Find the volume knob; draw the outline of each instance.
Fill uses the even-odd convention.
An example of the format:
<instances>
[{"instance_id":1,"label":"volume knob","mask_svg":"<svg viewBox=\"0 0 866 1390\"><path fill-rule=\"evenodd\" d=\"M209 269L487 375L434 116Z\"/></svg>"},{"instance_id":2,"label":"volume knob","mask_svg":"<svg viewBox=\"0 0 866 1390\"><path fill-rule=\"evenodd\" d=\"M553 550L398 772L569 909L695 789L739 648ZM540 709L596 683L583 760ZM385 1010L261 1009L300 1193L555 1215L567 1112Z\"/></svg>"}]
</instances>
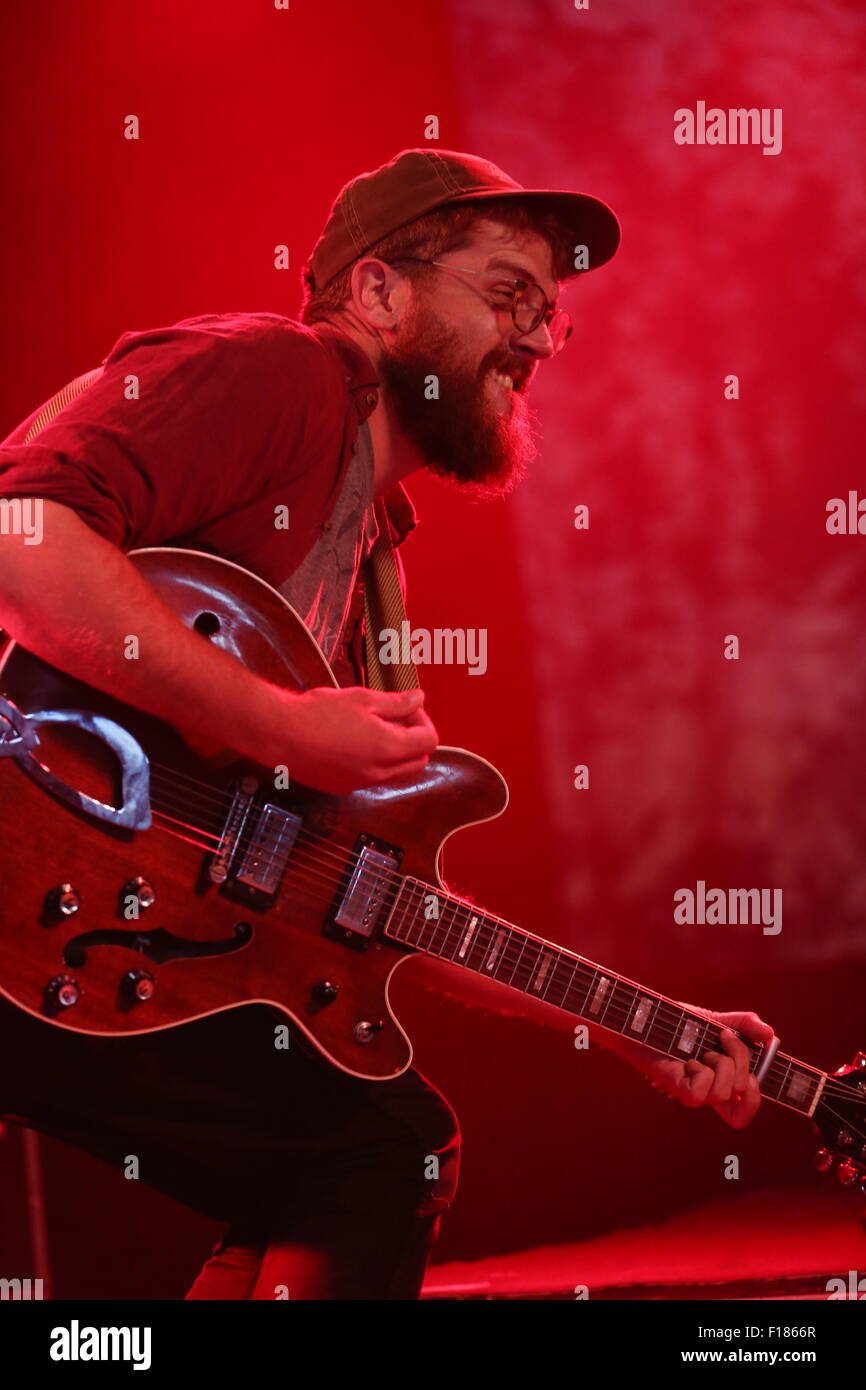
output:
<instances>
[{"instance_id":1,"label":"volume knob","mask_svg":"<svg viewBox=\"0 0 866 1390\"><path fill-rule=\"evenodd\" d=\"M130 969L122 978L121 987L124 993L138 1002L145 1002L153 996L156 988L156 982L152 973L140 968Z\"/></svg>"},{"instance_id":2,"label":"volume knob","mask_svg":"<svg viewBox=\"0 0 866 1390\"><path fill-rule=\"evenodd\" d=\"M125 883L122 890L123 898L132 897L141 909L146 909L152 906L155 901L156 893L152 883L139 875Z\"/></svg>"},{"instance_id":3,"label":"volume knob","mask_svg":"<svg viewBox=\"0 0 866 1390\"><path fill-rule=\"evenodd\" d=\"M77 1004L80 998L80 988L76 979L69 975L60 975L52 978L47 984L45 992L46 1001L51 1008L58 1009L65 1009Z\"/></svg>"},{"instance_id":4,"label":"volume knob","mask_svg":"<svg viewBox=\"0 0 866 1390\"><path fill-rule=\"evenodd\" d=\"M79 892L69 883L63 883L58 885L47 894L46 901L46 906L53 916L68 917L73 915L79 910L81 901Z\"/></svg>"},{"instance_id":5,"label":"volume knob","mask_svg":"<svg viewBox=\"0 0 866 1390\"><path fill-rule=\"evenodd\" d=\"M354 1029L354 1037L356 1042L363 1045L371 1042L378 1032L384 1028L384 1024L383 1020L371 1021L365 1021L358 1022Z\"/></svg>"}]
</instances>

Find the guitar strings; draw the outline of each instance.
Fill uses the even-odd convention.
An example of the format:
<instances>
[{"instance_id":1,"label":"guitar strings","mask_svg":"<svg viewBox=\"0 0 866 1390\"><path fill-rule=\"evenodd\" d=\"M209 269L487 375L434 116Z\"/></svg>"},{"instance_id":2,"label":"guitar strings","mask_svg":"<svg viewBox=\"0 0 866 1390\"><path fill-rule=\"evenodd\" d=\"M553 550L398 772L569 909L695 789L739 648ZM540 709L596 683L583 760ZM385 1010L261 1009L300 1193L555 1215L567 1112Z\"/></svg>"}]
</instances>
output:
<instances>
[{"instance_id":1,"label":"guitar strings","mask_svg":"<svg viewBox=\"0 0 866 1390\"><path fill-rule=\"evenodd\" d=\"M558 964L575 962L572 977L563 995L563 1001L574 987L576 981L586 988L584 992L588 995L594 979L601 970L582 958L571 955L565 948L556 947L550 942L561 958ZM653 1027L658 1029L661 1036L672 1042L678 1029L689 1012L674 1005L672 1011L667 1006L670 1002L663 996L656 996L660 1002L653 1019ZM765 1082L778 1082L780 1093L792 1066L810 1073L810 1084L825 1074L792 1059L787 1059L784 1054L775 1058L768 1071ZM311 884L305 884L296 869L290 867L286 874L286 880L296 880L290 884L294 896L298 896L298 890L312 900L316 906L330 902L330 897L324 898ZM614 1026L617 1021L624 1026L630 1014L630 1006L616 998L615 991L611 998L613 1009L609 1004L604 1016L606 1021L610 1015L611 1030L623 1036L623 1028ZM704 1036L695 1054L698 1058L712 1040L708 1035L726 1026L699 1015L692 1015L699 1020L704 1029ZM835 1083L837 1094L861 1104L866 1103L850 1094L850 1088L841 1083ZM749 1048L757 1048L757 1059L763 1050L763 1046L732 1030ZM514 978L520 963L520 957L516 957L510 981L499 980L508 987L520 988L519 984L515 985ZM432 949L417 947L422 953L447 961L448 957ZM471 910L471 906L451 899L455 914L459 909ZM500 958L501 963L510 964L513 958L507 950ZM564 1002L556 1006L576 1017L582 1016L565 1006ZM824 1094L835 1086L828 1076L825 1082ZM493 926L483 928L493 940ZM421 894L421 887L416 885L412 888L413 893ZM540 943L540 939L528 936L527 940ZM481 974L480 970L469 967L474 974ZM453 928L453 923L446 929L446 936ZM617 977L617 983L624 982L621 977ZM502 923L508 930L511 925Z\"/></svg>"},{"instance_id":2,"label":"guitar strings","mask_svg":"<svg viewBox=\"0 0 866 1390\"><path fill-rule=\"evenodd\" d=\"M653 1026L658 1026L661 1021L674 1028L670 1038L671 1042L678 1026L682 1023L684 1017L688 1011L684 1011L674 1007L674 1014L665 1004L664 1008L661 1005L657 1007L653 1021ZM453 907L455 919L447 929L446 936L450 933L456 923L456 914L460 910L470 911L473 905L453 899L448 896ZM521 958L526 949L527 941L531 940L536 941L540 939L530 936L524 939L522 949L520 954L514 962L510 979L508 983L514 987L514 978ZM707 1033L712 1030L719 1029L723 1026L699 1016L704 1027L705 1034L701 1045L702 1049L707 1041ZM776 1065L775 1060L768 1073L767 1080L775 1079L780 1081L779 1072L783 1065L781 1061ZM579 970L582 976L585 976L587 968L584 964L580 964L575 970L568 988L570 991ZM752 1040L745 1038L742 1034L738 1034L735 1030L731 1030L750 1047L755 1046L762 1052L762 1044L753 1044ZM501 957L501 963L506 965L511 964L513 958L507 948ZM617 1001L616 1008L617 1013L624 1009L623 1022L628 1018L629 1009ZM617 983L630 983L647 994L648 992L634 982L625 981L622 977L617 977ZM506 930L520 932L520 929L514 928L509 924L497 919ZM413 884L412 892L423 897L424 889ZM345 855L341 861L343 874L351 855ZM845 1094L849 1090L841 1083L837 1083L840 1094ZM425 953L447 959L433 949L432 947ZM790 1070L790 1062L786 1071L780 1082L781 1085L787 1078L787 1070ZM808 1068L814 1075L819 1076L824 1074L812 1068ZM319 870L319 877L328 882L328 877ZM599 973L601 967L597 967L592 970L593 977ZM296 871L290 870L293 877L297 879L298 875ZM489 918L490 914L482 913L477 914ZM314 841L323 837L310 836ZM399 879L400 875L391 875L394 879ZM609 1012L610 1004L605 1012L605 1018ZM664 1002L664 996L655 996ZM558 948L558 954L562 955L562 948ZM803 1068L803 1064L797 1063L798 1067ZM492 928L485 928L492 932ZM507 947L511 946L510 940ZM308 887L308 893L312 891ZM550 943L553 947L556 943ZM330 880L331 885L335 882ZM589 985L591 989L592 980ZM674 1017L677 1018L674 1024ZM383 878L388 876L383 874Z\"/></svg>"},{"instance_id":3,"label":"guitar strings","mask_svg":"<svg viewBox=\"0 0 866 1390\"><path fill-rule=\"evenodd\" d=\"M829 1106L827 1106L828 1112L841 1122L845 1126L850 1125L854 1130L858 1138L866 1139L866 1130L859 1129L857 1125L852 1123L843 1116L839 1114ZM842 1089L845 1090L844 1086Z\"/></svg>"},{"instance_id":4,"label":"guitar strings","mask_svg":"<svg viewBox=\"0 0 866 1390\"><path fill-rule=\"evenodd\" d=\"M160 773L160 780L170 786L182 777L196 788L195 795L201 801L214 803L225 812L222 823L224 826L233 798L229 793L221 792L209 784L183 773L178 774L176 770L166 768L153 762L152 767ZM660 1022L672 1028L670 1039L672 1041L678 1027L690 1011L680 1009L674 1004L672 1009L667 1007L672 1001L666 1000L665 996L655 995L655 992L646 990L635 982L625 980L623 976L615 976L617 983L630 984L649 997L654 997L661 1001L656 1010L653 1020L653 1027L658 1027ZM352 851L339 852L325 849L323 857L330 857L339 868L338 878L334 878L318 869L318 877L333 890L329 898L323 898L311 887L307 884L307 893L312 894L320 901L329 901L339 884L344 879L353 856ZM514 985L514 978L529 941L542 945L541 939L527 934L489 913L479 911L477 915L496 922L510 932L516 932L525 937L520 953L514 961L509 983L510 987L521 988ZM310 842L310 849L307 854L307 863L311 862L309 856L317 841L324 847L329 843L326 838L302 828L297 835L292 852L292 859L296 858L295 850L299 841L303 839ZM824 1095L829 1088L835 1088L837 1094L854 1099L861 1104L866 1104L866 1099L852 1096L850 1088L828 1076L824 1089ZM446 938L456 924L457 912L462 909L470 913L475 905L454 898L452 894L447 894L448 901L446 907L451 904L454 910L454 919L446 932ZM590 965L592 975L604 973L600 967L591 967L591 963L582 964L582 958L577 957L579 963L575 968L571 981L565 993L570 991L579 972L584 976L587 972L587 965ZM260 836L258 846L261 851L271 849L270 863L273 859L273 851L278 848L279 836L274 837ZM394 885L405 881L404 876L388 871L378 872L374 875L379 881L388 880ZM725 1025L719 1024L711 1020L704 1019L702 1015L696 1015L704 1026L705 1034L701 1046L705 1051L706 1033L712 1030L721 1030ZM776 1073L776 1080L783 1066L782 1059L774 1059L765 1080L770 1080ZM187 828L204 833L219 841L222 837L222 826L216 831L210 832L199 826L187 826ZM425 895L424 888L435 891L431 885L418 886L413 884L411 892L419 897L419 906ZM758 1056L763 1049L763 1045L755 1043L735 1030L730 1030L751 1048L759 1048ZM809 1070L819 1077L825 1074L792 1059L787 1066L788 1071L793 1063L803 1070ZM510 940L500 958L500 964L512 964L509 949L512 944ZM623 1022L627 1019L631 1009L618 1001L615 1005L615 1012L623 1011ZM206 851L210 851L213 847L185 836L178 836ZM440 955L432 946L428 949L417 948L437 958L448 960L447 956ZM289 864L286 873L297 879L298 875ZM555 943L547 943L561 955L565 948L557 947ZM494 927L485 925L482 930L490 931L492 940ZM238 847L244 842L241 835L238 839ZM154 812L168 819L174 819L159 812ZM605 1011L604 1018L608 1015L610 1004ZM172 790L183 790L178 787L173 787ZM614 998L617 990L614 986ZM273 842L268 844L269 837ZM589 989L593 985L591 979Z\"/></svg>"}]
</instances>

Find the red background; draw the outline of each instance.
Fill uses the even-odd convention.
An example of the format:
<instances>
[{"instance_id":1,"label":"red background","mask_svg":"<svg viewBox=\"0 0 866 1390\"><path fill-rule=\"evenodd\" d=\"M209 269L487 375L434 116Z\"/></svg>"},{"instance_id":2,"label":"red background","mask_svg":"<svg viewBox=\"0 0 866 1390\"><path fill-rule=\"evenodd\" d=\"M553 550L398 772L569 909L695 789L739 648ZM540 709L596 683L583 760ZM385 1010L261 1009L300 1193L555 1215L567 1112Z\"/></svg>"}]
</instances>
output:
<instances>
[{"instance_id":1,"label":"red background","mask_svg":"<svg viewBox=\"0 0 866 1390\"><path fill-rule=\"evenodd\" d=\"M544 444L531 476L509 500L480 507L428 477L409 484L423 522L404 550L414 625L488 629L489 672L480 678L450 667L427 669L428 706L444 741L475 749L502 769L513 795L506 817L449 842L447 878L494 911L678 998L715 1008L752 1008L775 1025L786 1051L831 1068L865 1044L864 537L826 535L826 500L866 486L863 467L864 15L856 3L766 4L617 0L577 12L564 0L454 0L454 4L293 0L287 13L262 0L151 0L140 6L36 0L0 18L0 88L4 110L2 257L6 349L0 387L0 435L68 379L97 363L121 333L215 310L297 311L300 269L343 182L423 140L426 117L439 116L439 145L485 155L526 185L583 188L611 202L624 226L617 260L566 290L577 328L566 353L539 373L535 395ZM492 991L480 1011L407 984L396 999L417 1042L417 1063L459 1110L466 1142L462 1187L436 1255L455 1258L587 1235L723 1193L723 1155L741 1155L742 1184L811 1181L804 1123L769 1104L748 1131L734 1135L713 1115L668 1105L606 1053L574 1051L568 1030L512 1020L510 996ZM58 1144L45 1144L53 1262L60 1296L178 1296L206 1254L212 1225ZM784 930L766 938L758 927L674 926L673 892L700 879L710 886L783 889ZM673 112L696 104L783 108L783 150L674 145ZM4 1270L24 1260L18 1136L0 1146ZM590 765L590 790L572 789L576 763ZM273 269L276 244L290 246L290 271ZM590 530L573 530L576 504L590 506ZM739 662L721 656L728 633L740 636ZM123 139L123 118L139 116L141 139ZM740 400L723 398L727 374L740 376Z\"/></svg>"}]
</instances>

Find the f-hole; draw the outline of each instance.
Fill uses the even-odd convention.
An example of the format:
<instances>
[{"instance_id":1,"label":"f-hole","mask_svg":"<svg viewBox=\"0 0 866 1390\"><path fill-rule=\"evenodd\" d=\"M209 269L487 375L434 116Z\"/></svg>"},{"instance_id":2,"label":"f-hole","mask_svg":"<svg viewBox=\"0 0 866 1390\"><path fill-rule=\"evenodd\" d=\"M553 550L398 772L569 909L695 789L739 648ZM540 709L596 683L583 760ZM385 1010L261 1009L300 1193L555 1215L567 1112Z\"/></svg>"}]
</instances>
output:
<instances>
[{"instance_id":1,"label":"f-hole","mask_svg":"<svg viewBox=\"0 0 866 1390\"><path fill-rule=\"evenodd\" d=\"M198 614L194 621L193 626L196 631L209 638L214 636L219 631L221 624L219 618L213 613L209 611L203 611Z\"/></svg>"}]
</instances>

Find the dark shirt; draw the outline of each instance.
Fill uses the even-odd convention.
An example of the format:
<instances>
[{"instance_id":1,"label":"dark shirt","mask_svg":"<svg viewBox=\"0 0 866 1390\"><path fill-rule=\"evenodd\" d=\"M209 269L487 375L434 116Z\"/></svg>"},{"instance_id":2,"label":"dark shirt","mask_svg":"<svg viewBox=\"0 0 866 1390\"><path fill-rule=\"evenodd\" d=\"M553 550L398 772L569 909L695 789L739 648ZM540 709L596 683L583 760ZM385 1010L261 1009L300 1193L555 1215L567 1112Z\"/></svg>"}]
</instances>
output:
<instances>
[{"instance_id":1,"label":"dark shirt","mask_svg":"<svg viewBox=\"0 0 866 1390\"><path fill-rule=\"evenodd\" d=\"M197 316L167 327L123 334L104 361L104 373L27 444L22 442L37 409L0 444L0 497L41 497L65 504L101 535L125 551L148 546L172 545L207 551L240 564L279 589L327 529L358 441L358 429L378 402L379 386L374 367L361 349L329 326L308 327L277 314L233 314ZM363 683L363 571L359 573L333 669L340 684ZM385 498L399 544L418 521L413 506L399 484ZM288 508L288 528L275 526L276 508Z\"/></svg>"}]
</instances>

